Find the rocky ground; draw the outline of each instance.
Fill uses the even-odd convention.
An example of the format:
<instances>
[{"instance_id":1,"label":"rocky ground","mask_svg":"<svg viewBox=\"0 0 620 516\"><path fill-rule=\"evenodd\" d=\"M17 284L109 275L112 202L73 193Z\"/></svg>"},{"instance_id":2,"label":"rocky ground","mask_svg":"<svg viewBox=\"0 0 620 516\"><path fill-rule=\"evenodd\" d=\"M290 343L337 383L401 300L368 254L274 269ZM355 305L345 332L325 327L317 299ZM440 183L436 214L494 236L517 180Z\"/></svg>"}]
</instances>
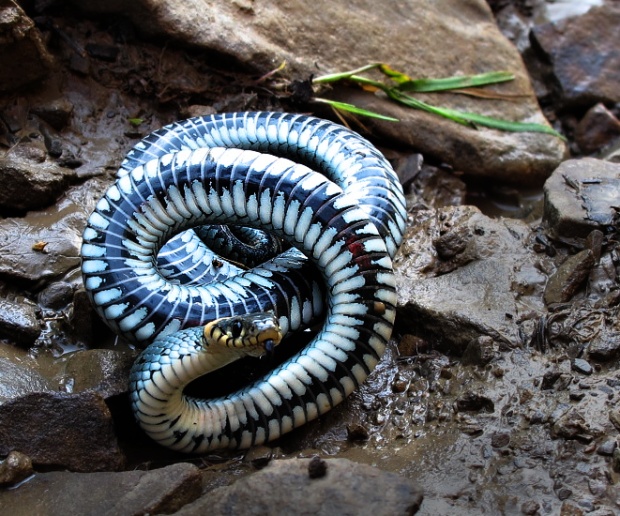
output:
<instances>
[{"instance_id":1,"label":"rocky ground","mask_svg":"<svg viewBox=\"0 0 620 516\"><path fill-rule=\"evenodd\" d=\"M315 514L507 514L613 515L620 511L620 363L618 210L620 206L620 65L617 54L620 9L615 1L459 0L388 2L378 13L375 1L355 0L344 9L329 1L270 3L239 0L204 7L201 1L73 2L0 0L0 417L0 507L8 514L203 514L268 514L305 512ZM126 376L137 351L114 337L93 314L80 282L79 249L84 221L113 177L125 152L144 135L168 122L195 114L252 109L293 110L337 118L305 95L310 76L346 70L380 60L413 76L432 77L510 69L516 80L490 88L494 95L428 94L420 98L447 107L508 119L550 124L567 137L468 128L423 112L397 107L380 96L345 86L320 93L400 118L399 123L347 118L348 123L378 144L395 166L408 193L410 219L406 239L395 261L399 293L397 326L389 352L363 388L325 417L269 445L245 452L186 457L159 449L142 435L129 414ZM232 376L226 371L203 387L213 389ZM255 365L240 364L242 377ZM285 70L269 74L285 61Z\"/></svg>"}]
</instances>

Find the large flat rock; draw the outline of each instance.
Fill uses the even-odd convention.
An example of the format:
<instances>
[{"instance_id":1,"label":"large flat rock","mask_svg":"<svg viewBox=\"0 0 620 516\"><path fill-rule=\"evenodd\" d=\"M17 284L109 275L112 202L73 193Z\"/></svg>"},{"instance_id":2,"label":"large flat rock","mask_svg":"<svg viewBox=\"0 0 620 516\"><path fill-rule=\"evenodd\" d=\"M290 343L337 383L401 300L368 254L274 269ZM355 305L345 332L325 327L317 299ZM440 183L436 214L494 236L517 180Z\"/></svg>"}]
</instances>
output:
<instances>
[{"instance_id":1,"label":"large flat rock","mask_svg":"<svg viewBox=\"0 0 620 516\"><path fill-rule=\"evenodd\" d=\"M352 0L345 3L322 0L307 2L302 0L253 2L248 0L221 2L198 0L140 0L135 2L90 0L76 4L82 9L101 12L119 12L131 18L140 29L212 51L226 60L262 73L272 70L286 60L288 78L300 80L325 73L340 72L375 62L385 62L413 77L438 77L506 70L515 74L515 80L491 89L511 96L510 100L490 100L455 94L420 96L421 100L451 108L517 121L546 123L535 98L527 73L516 48L501 34L485 0L387 1L380 4L372 0ZM350 89L335 95L362 106L384 112L400 119L400 123L366 121L377 134L392 142L410 145L469 174L522 182L539 183L551 173L565 154L564 142L552 136L535 133L508 133L486 129L465 127L423 112L399 107L384 99L371 94L358 95L356 90Z\"/></svg>"}]
</instances>

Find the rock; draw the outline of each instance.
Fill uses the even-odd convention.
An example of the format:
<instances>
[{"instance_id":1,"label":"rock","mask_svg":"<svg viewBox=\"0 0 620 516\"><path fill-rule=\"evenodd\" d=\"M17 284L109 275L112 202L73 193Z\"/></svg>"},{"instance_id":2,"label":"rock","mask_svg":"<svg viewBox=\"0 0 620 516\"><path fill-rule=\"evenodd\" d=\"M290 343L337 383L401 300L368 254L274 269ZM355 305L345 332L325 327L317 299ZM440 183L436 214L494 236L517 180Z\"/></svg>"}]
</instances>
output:
<instances>
[{"instance_id":1,"label":"rock","mask_svg":"<svg viewBox=\"0 0 620 516\"><path fill-rule=\"evenodd\" d=\"M30 302L22 295L4 289L0 289L0 336L10 340L15 343L24 346L31 346L36 340L41 332L41 327L37 318L35 305Z\"/></svg>"},{"instance_id":2,"label":"rock","mask_svg":"<svg viewBox=\"0 0 620 516\"><path fill-rule=\"evenodd\" d=\"M469 365L467 364L482 366L488 364L496 355L498 351L498 348L493 339L488 336L480 336L480 337L471 341L467 346L464 352L461 360L464 365Z\"/></svg>"},{"instance_id":3,"label":"rock","mask_svg":"<svg viewBox=\"0 0 620 516\"><path fill-rule=\"evenodd\" d=\"M143 30L168 37L212 51L265 74L286 60L289 79L302 81L310 76L350 70L369 63L384 62L405 73L418 77L438 77L504 70L509 70L516 76L514 81L493 87L494 91L512 96L512 101L483 99L456 94L420 95L420 99L436 105L510 120L547 123L539 109L519 53L499 31L490 9L484 0L447 0L420 3L413 0L397 3L390 2L377 9L374 0L353 0L345 5L327 0L310 3L299 0L288 1L286 5L277 2L212 4L208 16L196 18L195 13L203 7L198 1L167 1L164 6L156 0L142 0L129 4L119 1L90 0L76 3L80 9L98 12L117 12L129 17ZM418 110L400 107L382 97L361 93L356 90L339 88L333 94L334 98L397 117L401 122L395 123L364 119L383 139L407 145L443 161L468 174L522 183L541 183L565 155L565 143L553 136L530 133L511 133L479 128L475 130ZM460 49L457 58L454 48Z\"/></svg>"},{"instance_id":4,"label":"rock","mask_svg":"<svg viewBox=\"0 0 620 516\"><path fill-rule=\"evenodd\" d=\"M0 486L13 485L25 479L33 473L32 463L29 457L19 452L13 451L8 454L5 460L0 463Z\"/></svg>"},{"instance_id":5,"label":"rock","mask_svg":"<svg viewBox=\"0 0 620 516\"><path fill-rule=\"evenodd\" d=\"M608 2L601 6L593 8L584 15L565 19L559 22L540 25L533 29L532 34L537 44L551 63L553 77L559 86L560 102L565 109L590 107L599 101L610 105L620 101L620 92L617 86L620 81L620 57L617 51L617 43L620 39L620 6L615 2Z\"/></svg>"},{"instance_id":6,"label":"rock","mask_svg":"<svg viewBox=\"0 0 620 516\"><path fill-rule=\"evenodd\" d=\"M128 391L129 372L138 352L106 349L91 349L77 352L62 360L65 366L63 372L64 379L70 381L72 386L71 392L77 393L82 392L96 392L105 399Z\"/></svg>"},{"instance_id":7,"label":"rock","mask_svg":"<svg viewBox=\"0 0 620 516\"><path fill-rule=\"evenodd\" d=\"M589 443L596 432L580 412L575 409L569 409L553 422L552 420L551 433L552 438L576 439Z\"/></svg>"},{"instance_id":8,"label":"rock","mask_svg":"<svg viewBox=\"0 0 620 516\"><path fill-rule=\"evenodd\" d=\"M490 338L499 349L521 345L522 339L520 324L542 315L545 311L542 301L542 293L547 277L540 272L539 263L547 259L531 252L527 245L530 231L526 224L512 220L494 220L482 215L475 207L447 208L418 214L405 235L405 240L394 262L398 293L398 320L403 332L433 337L456 352L461 353L474 341L480 338ZM441 260L433 243L437 237L448 232L456 232L467 237L463 250L447 261Z\"/></svg>"},{"instance_id":9,"label":"rock","mask_svg":"<svg viewBox=\"0 0 620 516\"><path fill-rule=\"evenodd\" d=\"M342 459L324 459L325 474L311 477L309 469L312 459L273 460L265 469L239 480L231 486L216 488L174 514L181 516L204 514L234 514L238 516L266 514L309 514L330 516L335 514L342 515L370 515L374 514L409 515L416 513L422 501L421 491L414 483L393 473L384 472L376 468Z\"/></svg>"},{"instance_id":10,"label":"rock","mask_svg":"<svg viewBox=\"0 0 620 516\"><path fill-rule=\"evenodd\" d=\"M36 361L24 351L20 350L8 345L0 345L0 404L13 400L30 393L39 392L50 392L56 390L54 383L50 380L42 376L37 370Z\"/></svg>"},{"instance_id":11,"label":"rock","mask_svg":"<svg viewBox=\"0 0 620 516\"><path fill-rule=\"evenodd\" d=\"M70 101L64 98L58 98L32 107L31 112L39 117L46 122L56 130L59 131L66 127L69 123L74 107Z\"/></svg>"},{"instance_id":12,"label":"rock","mask_svg":"<svg viewBox=\"0 0 620 516\"><path fill-rule=\"evenodd\" d=\"M14 90L32 83L45 77L53 66L53 59L46 49L41 36L34 23L13 0L1 0L0 5L0 91L7 91ZM15 63L19 63L19 70L16 74Z\"/></svg>"},{"instance_id":13,"label":"rock","mask_svg":"<svg viewBox=\"0 0 620 516\"><path fill-rule=\"evenodd\" d=\"M572 361L572 369L577 372L581 373L585 375L590 375L593 373L593 369L591 365L587 361L582 359L577 358Z\"/></svg>"},{"instance_id":14,"label":"rock","mask_svg":"<svg viewBox=\"0 0 620 516\"><path fill-rule=\"evenodd\" d=\"M202 492L200 469L188 463L178 463L163 468L146 471L137 470L118 473L103 472L95 473L79 473L59 472L39 473L15 491L0 490L0 505L7 514L45 514L51 516L74 516L104 514L109 516L159 514L170 514L197 498Z\"/></svg>"},{"instance_id":15,"label":"rock","mask_svg":"<svg viewBox=\"0 0 620 516\"><path fill-rule=\"evenodd\" d=\"M28 160L6 153L0 160L0 175L3 181L3 187L0 191L0 212L14 214L44 208L52 204L67 187L75 177L75 172L69 169L64 169L52 163L39 163L35 165Z\"/></svg>"},{"instance_id":16,"label":"rock","mask_svg":"<svg viewBox=\"0 0 620 516\"><path fill-rule=\"evenodd\" d=\"M606 227L615 225L617 213L614 207L618 206L620 198L620 165L591 158L569 160L562 163L544 184L544 208L543 223L552 238L570 241L576 239L585 239L592 230L599 229L605 233Z\"/></svg>"},{"instance_id":17,"label":"rock","mask_svg":"<svg viewBox=\"0 0 620 516\"><path fill-rule=\"evenodd\" d=\"M38 294L38 301L41 306L52 309L59 309L67 305L73 299L73 287L69 282L60 281L51 284Z\"/></svg>"},{"instance_id":18,"label":"rock","mask_svg":"<svg viewBox=\"0 0 620 516\"><path fill-rule=\"evenodd\" d=\"M590 341L588 345L587 353L589 358L596 361L607 362L613 359L620 354L620 333L612 331L604 331Z\"/></svg>"},{"instance_id":19,"label":"rock","mask_svg":"<svg viewBox=\"0 0 620 516\"><path fill-rule=\"evenodd\" d=\"M0 406L0 455L6 454L15 449L30 456L34 465L47 465L66 468L73 471L84 472L121 469L124 464L124 457L118 445L110 412L103 399L98 393L86 393L77 394L57 393L32 393L7 402Z\"/></svg>"},{"instance_id":20,"label":"rock","mask_svg":"<svg viewBox=\"0 0 620 516\"><path fill-rule=\"evenodd\" d=\"M544 300L547 305L551 305L555 303L563 303L569 301L586 280L594 264L594 259L593 254L588 248L566 259L549 278L544 294Z\"/></svg>"},{"instance_id":21,"label":"rock","mask_svg":"<svg viewBox=\"0 0 620 516\"><path fill-rule=\"evenodd\" d=\"M620 138L620 121L602 103L598 103L587 112L576 127L575 136L576 141L581 151L588 154L596 152L612 142L615 138Z\"/></svg>"},{"instance_id":22,"label":"rock","mask_svg":"<svg viewBox=\"0 0 620 516\"><path fill-rule=\"evenodd\" d=\"M596 449L596 453L603 456L612 456L614 452L618 445L618 443L614 440L607 440L600 444Z\"/></svg>"},{"instance_id":23,"label":"rock","mask_svg":"<svg viewBox=\"0 0 620 516\"><path fill-rule=\"evenodd\" d=\"M456 407L460 412L469 411L479 412L478 411L494 412L494 403L488 396L471 391L468 390L456 399Z\"/></svg>"},{"instance_id":24,"label":"rock","mask_svg":"<svg viewBox=\"0 0 620 516\"><path fill-rule=\"evenodd\" d=\"M79 186L70 189L59 203L44 211L28 213L25 217L0 219L0 241L2 245L0 256L0 274L17 282L35 284L41 288L52 278L63 277L68 271L78 268L80 263L80 250L83 230L87 219L102 193L104 181L92 179Z\"/></svg>"}]
</instances>

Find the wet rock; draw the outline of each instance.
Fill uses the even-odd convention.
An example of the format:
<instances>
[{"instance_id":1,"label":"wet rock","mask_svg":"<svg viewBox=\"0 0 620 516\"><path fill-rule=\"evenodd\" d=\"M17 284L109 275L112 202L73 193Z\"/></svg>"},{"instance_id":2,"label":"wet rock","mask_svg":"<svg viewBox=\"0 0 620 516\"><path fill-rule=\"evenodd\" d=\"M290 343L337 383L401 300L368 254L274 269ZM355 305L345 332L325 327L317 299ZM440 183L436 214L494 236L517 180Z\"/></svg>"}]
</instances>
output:
<instances>
[{"instance_id":1,"label":"wet rock","mask_svg":"<svg viewBox=\"0 0 620 516\"><path fill-rule=\"evenodd\" d=\"M30 456L35 465L61 466L73 471L84 472L121 469L124 464L124 457L118 445L110 412L102 397L95 393L70 394L62 393L32 393L7 402L0 406L0 455L7 454L13 450L18 450Z\"/></svg>"},{"instance_id":2,"label":"wet rock","mask_svg":"<svg viewBox=\"0 0 620 516\"><path fill-rule=\"evenodd\" d=\"M34 477L14 491L0 491L0 505L7 514L45 514L51 516L79 516L87 514L125 515L170 514L197 498L202 491L200 470L196 466L186 463L178 463L163 468L146 471L130 471L118 473L103 472L97 473L75 473L61 472L37 473Z\"/></svg>"},{"instance_id":3,"label":"wet rock","mask_svg":"<svg viewBox=\"0 0 620 516\"><path fill-rule=\"evenodd\" d=\"M576 141L581 151L588 154L596 152L612 142L615 138L620 138L620 121L602 103L598 103L587 112L576 127L575 136Z\"/></svg>"},{"instance_id":4,"label":"wet rock","mask_svg":"<svg viewBox=\"0 0 620 516\"><path fill-rule=\"evenodd\" d=\"M36 28L33 21L28 17L17 3L11 0L3 0L0 4L0 91L9 91L25 86L43 78L48 74L53 64L53 59L46 49L40 33ZM19 63L19 70L15 69L15 63Z\"/></svg>"},{"instance_id":5,"label":"wet rock","mask_svg":"<svg viewBox=\"0 0 620 516\"><path fill-rule=\"evenodd\" d=\"M553 438L576 439L580 440L583 442L590 442L593 436L593 430L582 414L574 409L570 409L562 414L559 418L552 422L551 435Z\"/></svg>"},{"instance_id":6,"label":"wet rock","mask_svg":"<svg viewBox=\"0 0 620 516\"><path fill-rule=\"evenodd\" d=\"M121 12L143 29L210 50L265 73L285 60L290 79L303 80L312 75L345 71L367 63L385 62L397 69L417 77L439 77L509 69L516 77L514 81L494 87L496 91L514 96L511 102L447 94L419 96L423 100L450 108L513 120L546 123L540 111L518 52L500 33L489 8L483 0L444 0L440 2L421 3L410 0L398 4L388 3L378 10L373 0L355 0L344 5L324 0L310 4L301 0L289 1L285 7L273 1L259 6L250 3L216 4L210 10L209 17L196 20L194 8L179 0L167 2L164 10L156 0L142 0L130 6L123 2L80 1L79 8ZM363 120L385 139L406 144L428 155L434 156L469 174L521 182L541 182L558 164L565 152L564 143L552 136L529 133L511 133L479 128L475 130L420 111L401 107L383 98L347 89L332 92L335 98L397 117L401 123L387 123L371 119ZM462 49L455 60L454 48ZM404 11L416 16L403 16Z\"/></svg>"},{"instance_id":7,"label":"wet rock","mask_svg":"<svg viewBox=\"0 0 620 516\"><path fill-rule=\"evenodd\" d=\"M560 511L560 516L583 516L586 512L571 502L565 501L562 505ZM559 498L562 500L563 498Z\"/></svg>"},{"instance_id":8,"label":"wet rock","mask_svg":"<svg viewBox=\"0 0 620 516\"><path fill-rule=\"evenodd\" d=\"M38 294L38 301L41 306L52 309L59 309L67 305L73 299L73 286L69 283L60 281L62 282L56 282L51 284Z\"/></svg>"},{"instance_id":9,"label":"wet rock","mask_svg":"<svg viewBox=\"0 0 620 516\"><path fill-rule=\"evenodd\" d=\"M10 340L15 343L24 346L29 346L33 344L39 336L41 329L36 312L36 307L23 296L7 290L8 289L0 289L0 336Z\"/></svg>"},{"instance_id":10,"label":"wet rock","mask_svg":"<svg viewBox=\"0 0 620 516\"><path fill-rule=\"evenodd\" d=\"M53 203L75 178L75 171L59 167L53 163L34 164L28 160L7 153L0 158L0 175L3 181L3 187L0 191L0 212L9 213L21 213L46 207Z\"/></svg>"},{"instance_id":11,"label":"wet rock","mask_svg":"<svg viewBox=\"0 0 620 516\"><path fill-rule=\"evenodd\" d=\"M543 221L550 235L555 238L571 241L577 238L585 239L592 230L598 229L605 232L606 227L614 225L617 213L614 207L618 206L620 197L620 165L590 158L577 160L569 160L562 163L544 184L544 210Z\"/></svg>"},{"instance_id":12,"label":"wet rock","mask_svg":"<svg viewBox=\"0 0 620 516\"><path fill-rule=\"evenodd\" d=\"M592 339L588 345L588 358L601 362L608 362L617 357L620 353L620 333L612 331L604 332L593 339Z\"/></svg>"},{"instance_id":13,"label":"wet rock","mask_svg":"<svg viewBox=\"0 0 620 516\"><path fill-rule=\"evenodd\" d=\"M442 208L421 215L412 223L399 253L394 261L398 293L398 320L405 333L429 335L450 346L453 351L461 353L474 341L482 337L491 339L499 349L519 346L522 338L518 321L524 322L520 314L530 314L526 319L543 314L542 293L546 278L540 271L539 262L544 259L537 256L526 247L531 230L521 221L491 219L483 215L475 207ZM453 231L469 235L465 249L452 261L441 260L432 242L441 234Z\"/></svg>"},{"instance_id":14,"label":"wet rock","mask_svg":"<svg viewBox=\"0 0 620 516\"><path fill-rule=\"evenodd\" d=\"M353 423L347 426L347 439L354 442L366 441L369 439L369 431L367 427L363 425Z\"/></svg>"},{"instance_id":15,"label":"wet rock","mask_svg":"<svg viewBox=\"0 0 620 516\"><path fill-rule=\"evenodd\" d=\"M308 468L312 459L275 460L265 469L239 480L230 486L215 489L179 511L178 516L205 514L234 514L239 516L263 514L289 514L342 515L375 514L407 515L416 513L422 501L421 490L411 481L366 465L355 463L345 459L324 459L325 475L314 478L310 477Z\"/></svg>"},{"instance_id":16,"label":"wet rock","mask_svg":"<svg viewBox=\"0 0 620 516\"><path fill-rule=\"evenodd\" d=\"M547 305L551 305L555 303L563 303L570 300L584 283L594 265L594 260L593 253L588 249L580 252L575 255L568 258L562 264L549 278L544 294L544 300Z\"/></svg>"},{"instance_id":17,"label":"wet rock","mask_svg":"<svg viewBox=\"0 0 620 516\"><path fill-rule=\"evenodd\" d=\"M64 360L63 378L65 385L68 380L71 386L70 392L96 392L105 399L127 392L128 387L129 372L138 352L104 349L85 350L72 354Z\"/></svg>"},{"instance_id":18,"label":"wet rock","mask_svg":"<svg viewBox=\"0 0 620 516\"><path fill-rule=\"evenodd\" d=\"M614 440L607 440L600 444L596 449L596 453L603 456L612 456L618 445L618 443Z\"/></svg>"},{"instance_id":19,"label":"wet rock","mask_svg":"<svg viewBox=\"0 0 620 516\"><path fill-rule=\"evenodd\" d=\"M58 98L33 107L30 111L46 122L58 132L67 126L70 120L73 110L73 104L68 100L64 98Z\"/></svg>"},{"instance_id":20,"label":"wet rock","mask_svg":"<svg viewBox=\"0 0 620 516\"><path fill-rule=\"evenodd\" d=\"M12 400L16 399L27 394L37 392L49 392L54 391L54 383L37 372L35 360L31 357L22 355L25 351L13 350L11 346L3 345L0 348L0 404ZM15 351L17 351L17 357L15 357Z\"/></svg>"},{"instance_id":21,"label":"wet rock","mask_svg":"<svg viewBox=\"0 0 620 516\"><path fill-rule=\"evenodd\" d=\"M488 364L496 355L498 351L498 347L493 340L493 339L487 336L482 336L469 343L464 352L462 358L462 362L465 366L469 364L482 366Z\"/></svg>"},{"instance_id":22,"label":"wet rock","mask_svg":"<svg viewBox=\"0 0 620 516\"><path fill-rule=\"evenodd\" d=\"M573 370L586 375L590 375L593 373L593 369L591 365L584 359L577 358L573 360L572 367Z\"/></svg>"},{"instance_id":23,"label":"wet rock","mask_svg":"<svg viewBox=\"0 0 620 516\"><path fill-rule=\"evenodd\" d=\"M491 446L494 448L502 448L510 444L510 434L506 432L495 432L491 437Z\"/></svg>"},{"instance_id":24,"label":"wet rock","mask_svg":"<svg viewBox=\"0 0 620 516\"><path fill-rule=\"evenodd\" d=\"M11 451L4 461L0 462L0 486L13 485L25 479L33 473L32 462L28 456L16 451Z\"/></svg>"},{"instance_id":25,"label":"wet rock","mask_svg":"<svg viewBox=\"0 0 620 516\"><path fill-rule=\"evenodd\" d=\"M602 6L594 8L582 16L565 19L557 23L550 23L535 27L532 32L537 44L551 63L553 76L559 86L562 105L567 108L589 106L599 102L613 104L620 101L620 92L616 86L620 81L620 57L617 52L617 42L620 38L620 6L615 2L608 2Z\"/></svg>"},{"instance_id":26,"label":"wet rock","mask_svg":"<svg viewBox=\"0 0 620 516\"><path fill-rule=\"evenodd\" d=\"M472 411L477 412L479 411L494 412L494 402L488 397L482 394L470 391L468 391L456 399L456 407L458 411Z\"/></svg>"},{"instance_id":27,"label":"wet rock","mask_svg":"<svg viewBox=\"0 0 620 516\"><path fill-rule=\"evenodd\" d=\"M45 211L28 213L26 217L0 219L0 274L21 283L28 283L43 287L50 278L63 277L69 270L78 268L80 261L79 255L82 238L82 233L86 220L102 193L104 182L93 179L79 186L70 189L58 203Z\"/></svg>"}]
</instances>

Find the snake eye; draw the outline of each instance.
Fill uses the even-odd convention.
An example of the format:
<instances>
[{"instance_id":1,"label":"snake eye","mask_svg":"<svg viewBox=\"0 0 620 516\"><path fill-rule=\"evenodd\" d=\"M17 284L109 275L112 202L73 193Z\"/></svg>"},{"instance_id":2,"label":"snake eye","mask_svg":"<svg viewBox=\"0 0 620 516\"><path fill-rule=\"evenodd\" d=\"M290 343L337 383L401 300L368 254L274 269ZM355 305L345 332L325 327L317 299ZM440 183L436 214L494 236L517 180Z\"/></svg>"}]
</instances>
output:
<instances>
[{"instance_id":1,"label":"snake eye","mask_svg":"<svg viewBox=\"0 0 620 516\"><path fill-rule=\"evenodd\" d=\"M230 327L230 333L232 338L235 339L240 337L242 333L243 328L243 324L240 320L236 320L234 321L233 321Z\"/></svg>"}]
</instances>

